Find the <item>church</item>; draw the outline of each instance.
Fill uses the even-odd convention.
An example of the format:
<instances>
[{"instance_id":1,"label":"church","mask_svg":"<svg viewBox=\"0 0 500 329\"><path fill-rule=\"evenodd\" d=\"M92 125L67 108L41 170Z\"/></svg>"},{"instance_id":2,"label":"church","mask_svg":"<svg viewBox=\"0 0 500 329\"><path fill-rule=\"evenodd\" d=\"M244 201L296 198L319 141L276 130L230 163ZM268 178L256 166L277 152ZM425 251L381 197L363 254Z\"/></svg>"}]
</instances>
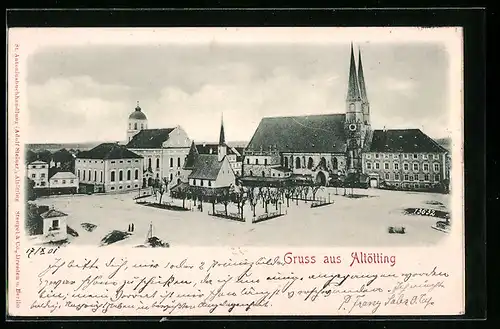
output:
<instances>
[{"instance_id":1,"label":"church","mask_svg":"<svg viewBox=\"0 0 500 329\"><path fill-rule=\"evenodd\" d=\"M429 187L449 178L449 173L443 168L447 168L447 151L419 129L379 130L372 130L370 115L370 105L363 70L361 51L358 52L358 66L351 43L350 61L345 113L263 118L259 124L244 152L243 173L241 180L245 182L258 181L265 182L286 180L290 177L301 178L320 185L327 185L335 177L352 175L359 180L362 176L374 188L385 184L418 189L421 185L405 184L404 180L426 182ZM379 158L390 159L391 165L372 161ZM406 163L399 164L399 160L409 159ZM431 180L429 173L436 170Z\"/></svg>"}]
</instances>

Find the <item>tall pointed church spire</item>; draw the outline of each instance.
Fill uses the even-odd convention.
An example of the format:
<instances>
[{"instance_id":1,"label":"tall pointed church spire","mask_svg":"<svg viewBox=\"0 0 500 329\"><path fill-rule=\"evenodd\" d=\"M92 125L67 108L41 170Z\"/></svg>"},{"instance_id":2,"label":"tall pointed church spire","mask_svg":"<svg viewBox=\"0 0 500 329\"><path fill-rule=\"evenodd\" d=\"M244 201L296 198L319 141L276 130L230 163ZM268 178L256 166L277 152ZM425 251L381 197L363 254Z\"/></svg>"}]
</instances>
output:
<instances>
[{"instance_id":1,"label":"tall pointed church spire","mask_svg":"<svg viewBox=\"0 0 500 329\"><path fill-rule=\"evenodd\" d=\"M362 65L361 52L359 48L358 53L358 79L359 83L360 95L362 101L367 103L368 101L364 77L363 69Z\"/></svg>"},{"instance_id":2,"label":"tall pointed church spire","mask_svg":"<svg viewBox=\"0 0 500 329\"><path fill-rule=\"evenodd\" d=\"M223 113L221 116L221 126L220 130L219 145L224 145L225 143L225 135L224 130L223 117Z\"/></svg>"},{"instance_id":3,"label":"tall pointed church spire","mask_svg":"<svg viewBox=\"0 0 500 329\"><path fill-rule=\"evenodd\" d=\"M195 163L199 154L194 141L192 141L192 143L184 165L184 169L190 170L188 169L193 169L195 165Z\"/></svg>"},{"instance_id":4,"label":"tall pointed church spire","mask_svg":"<svg viewBox=\"0 0 500 329\"><path fill-rule=\"evenodd\" d=\"M358 82L355 61L353 47L352 42L351 44L351 53L350 66L349 77L348 86L347 101L357 101L361 100Z\"/></svg>"}]
</instances>

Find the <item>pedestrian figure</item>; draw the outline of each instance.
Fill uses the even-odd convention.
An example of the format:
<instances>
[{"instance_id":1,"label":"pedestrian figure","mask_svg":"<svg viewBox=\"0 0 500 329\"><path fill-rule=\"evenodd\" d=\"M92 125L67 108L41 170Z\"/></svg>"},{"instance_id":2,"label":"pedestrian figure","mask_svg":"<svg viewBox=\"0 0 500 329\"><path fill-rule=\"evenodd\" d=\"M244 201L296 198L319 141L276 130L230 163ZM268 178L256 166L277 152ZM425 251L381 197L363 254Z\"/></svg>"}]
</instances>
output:
<instances>
[{"instance_id":1,"label":"pedestrian figure","mask_svg":"<svg viewBox=\"0 0 500 329\"><path fill-rule=\"evenodd\" d=\"M134 225L132 222L131 227L131 231L134 232Z\"/></svg>"}]
</instances>

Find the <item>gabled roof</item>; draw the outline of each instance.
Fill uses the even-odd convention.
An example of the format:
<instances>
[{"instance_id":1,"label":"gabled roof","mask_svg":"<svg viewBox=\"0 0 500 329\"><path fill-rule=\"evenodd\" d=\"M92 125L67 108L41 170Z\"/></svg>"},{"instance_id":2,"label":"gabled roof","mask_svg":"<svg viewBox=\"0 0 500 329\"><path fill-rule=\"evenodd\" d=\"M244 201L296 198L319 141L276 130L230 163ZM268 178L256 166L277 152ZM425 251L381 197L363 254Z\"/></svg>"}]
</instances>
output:
<instances>
[{"instance_id":1,"label":"gabled roof","mask_svg":"<svg viewBox=\"0 0 500 329\"><path fill-rule=\"evenodd\" d=\"M368 152L412 153L444 153L448 151L445 149L419 129L398 129L396 130L374 130L372 139L370 144L368 147Z\"/></svg>"},{"instance_id":2,"label":"gabled roof","mask_svg":"<svg viewBox=\"0 0 500 329\"><path fill-rule=\"evenodd\" d=\"M37 160L35 161L34 161L28 164L29 165L43 165L43 164L47 165L48 163L43 161Z\"/></svg>"},{"instance_id":3,"label":"gabled roof","mask_svg":"<svg viewBox=\"0 0 500 329\"><path fill-rule=\"evenodd\" d=\"M193 179L199 179L216 180L217 177L221 169L223 161L218 161L218 154L212 155L200 154L196 157L194 167L188 178Z\"/></svg>"},{"instance_id":4,"label":"gabled roof","mask_svg":"<svg viewBox=\"0 0 500 329\"><path fill-rule=\"evenodd\" d=\"M260 123L246 149L249 151L267 150L276 148L280 152L306 152L315 153L319 152L330 153L343 153L346 149L346 138L344 128L345 118L345 114L326 114L324 115L311 115L291 117L271 117L263 118Z\"/></svg>"},{"instance_id":5,"label":"gabled roof","mask_svg":"<svg viewBox=\"0 0 500 329\"><path fill-rule=\"evenodd\" d=\"M188 170L193 169L195 165L196 159L198 157L199 153L196 146L195 145L194 140L191 144L190 150L187 156L183 169Z\"/></svg>"},{"instance_id":6,"label":"gabled roof","mask_svg":"<svg viewBox=\"0 0 500 329\"><path fill-rule=\"evenodd\" d=\"M99 145L88 151L83 151L78 154L77 158L84 159L124 159L137 158L141 158L143 157L129 150L125 146L114 143L103 143Z\"/></svg>"},{"instance_id":7,"label":"gabled roof","mask_svg":"<svg viewBox=\"0 0 500 329\"><path fill-rule=\"evenodd\" d=\"M71 172L63 171L65 172L58 172L53 175L50 179L76 179L77 177L76 175Z\"/></svg>"},{"instance_id":8,"label":"gabled roof","mask_svg":"<svg viewBox=\"0 0 500 329\"><path fill-rule=\"evenodd\" d=\"M133 137L131 141L126 145L128 148L137 149L142 149L161 148L163 143L168 140L170 133L176 128L165 128L161 129L146 129L142 130Z\"/></svg>"},{"instance_id":9,"label":"gabled roof","mask_svg":"<svg viewBox=\"0 0 500 329\"><path fill-rule=\"evenodd\" d=\"M53 218L66 216L68 215L60 211L53 209L51 209L41 214L40 216L45 219L46 218Z\"/></svg>"}]
</instances>

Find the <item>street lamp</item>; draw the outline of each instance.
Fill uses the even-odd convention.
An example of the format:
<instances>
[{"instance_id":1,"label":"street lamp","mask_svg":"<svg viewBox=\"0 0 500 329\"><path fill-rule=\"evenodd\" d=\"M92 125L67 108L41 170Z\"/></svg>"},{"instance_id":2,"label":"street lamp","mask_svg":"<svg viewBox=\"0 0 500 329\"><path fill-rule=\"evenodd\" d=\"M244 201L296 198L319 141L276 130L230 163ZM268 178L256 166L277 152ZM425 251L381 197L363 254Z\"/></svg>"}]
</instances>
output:
<instances>
[{"instance_id":1,"label":"street lamp","mask_svg":"<svg viewBox=\"0 0 500 329\"><path fill-rule=\"evenodd\" d=\"M281 215L281 211L282 201L280 200L278 201L279 205L279 215Z\"/></svg>"}]
</instances>

